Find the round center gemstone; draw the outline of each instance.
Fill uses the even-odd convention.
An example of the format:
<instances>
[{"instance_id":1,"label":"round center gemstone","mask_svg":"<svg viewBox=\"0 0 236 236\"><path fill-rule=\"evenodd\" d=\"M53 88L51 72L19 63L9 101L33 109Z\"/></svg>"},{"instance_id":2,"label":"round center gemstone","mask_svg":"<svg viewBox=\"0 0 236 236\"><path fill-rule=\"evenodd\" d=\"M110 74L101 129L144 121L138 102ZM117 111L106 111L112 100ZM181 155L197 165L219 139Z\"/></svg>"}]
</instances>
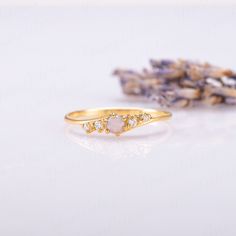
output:
<instances>
[{"instance_id":1,"label":"round center gemstone","mask_svg":"<svg viewBox=\"0 0 236 236\"><path fill-rule=\"evenodd\" d=\"M122 116L117 116L113 117L110 117L107 122L107 128L109 129L111 133L113 133L117 134L122 132L123 130L124 124L125 124L122 118Z\"/></svg>"}]
</instances>

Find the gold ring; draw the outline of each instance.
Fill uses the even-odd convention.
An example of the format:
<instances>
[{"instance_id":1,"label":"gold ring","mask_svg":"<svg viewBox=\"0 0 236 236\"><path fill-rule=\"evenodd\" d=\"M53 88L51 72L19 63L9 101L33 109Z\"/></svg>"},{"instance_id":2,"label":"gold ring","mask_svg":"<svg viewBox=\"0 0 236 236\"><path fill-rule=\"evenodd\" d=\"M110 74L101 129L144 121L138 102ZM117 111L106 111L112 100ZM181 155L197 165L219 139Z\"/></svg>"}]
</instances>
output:
<instances>
[{"instance_id":1,"label":"gold ring","mask_svg":"<svg viewBox=\"0 0 236 236\"><path fill-rule=\"evenodd\" d=\"M88 134L94 131L98 131L100 133L104 132L107 133L112 133L118 136L122 133L133 129L150 123L169 119L172 115L170 112L153 109L131 108L97 108L95 109L90 109L74 111L69 113L65 115L65 121L69 123L82 125L83 128Z\"/></svg>"}]
</instances>

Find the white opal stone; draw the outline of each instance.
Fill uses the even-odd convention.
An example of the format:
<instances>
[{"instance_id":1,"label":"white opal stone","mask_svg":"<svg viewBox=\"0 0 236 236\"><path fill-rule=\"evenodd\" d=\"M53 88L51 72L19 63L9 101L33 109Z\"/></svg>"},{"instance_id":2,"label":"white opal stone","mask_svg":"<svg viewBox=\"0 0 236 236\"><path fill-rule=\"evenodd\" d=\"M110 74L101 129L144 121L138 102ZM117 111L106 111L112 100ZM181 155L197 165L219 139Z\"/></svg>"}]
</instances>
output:
<instances>
[{"instance_id":1,"label":"white opal stone","mask_svg":"<svg viewBox=\"0 0 236 236\"><path fill-rule=\"evenodd\" d=\"M110 117L107 122L107 127L110 131L111 133L118 134L122 132L123 130L124 124L125 124L122 118L122 116L116 116L114 117Z\"/></svg>"}]
</instances>

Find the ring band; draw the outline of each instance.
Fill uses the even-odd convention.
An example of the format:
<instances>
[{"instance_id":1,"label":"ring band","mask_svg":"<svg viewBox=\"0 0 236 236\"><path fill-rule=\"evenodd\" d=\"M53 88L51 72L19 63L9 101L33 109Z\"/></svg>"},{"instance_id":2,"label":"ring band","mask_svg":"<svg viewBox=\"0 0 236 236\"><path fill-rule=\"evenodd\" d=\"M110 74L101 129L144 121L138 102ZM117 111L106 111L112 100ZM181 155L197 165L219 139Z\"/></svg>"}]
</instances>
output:
<instances>
[{"instance_id":1,"label":"ring band","mask_svg":"<svg viewBox=\"0 0 236 236\"><path fill-rule=\"evenodd\" d=\"M118 136L122 133L133 129L150 123L169 119L173 115L169 112L165 111L161 111L154 109L130 108L99 108L95 109L90 109L74 111L69 113L65 115L65 121L69 123L76 124L80 124L87 133L91 133L94 131L112 133Z\"/></svg>"}]
</instances>

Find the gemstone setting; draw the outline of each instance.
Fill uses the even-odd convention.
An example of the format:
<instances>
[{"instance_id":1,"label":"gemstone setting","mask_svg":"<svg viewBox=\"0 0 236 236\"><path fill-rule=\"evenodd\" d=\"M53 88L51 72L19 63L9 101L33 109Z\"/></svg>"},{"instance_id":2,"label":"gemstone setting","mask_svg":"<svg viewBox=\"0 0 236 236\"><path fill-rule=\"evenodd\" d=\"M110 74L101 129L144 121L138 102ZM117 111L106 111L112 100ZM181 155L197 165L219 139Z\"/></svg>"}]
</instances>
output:
<instances>
[{"instance_id":1,"label":"gemstone setting","mask_svg":"<svg viewBox=\"0 0 236 236\"><path fill-rule=\"evenodd\" d=\"M118 134L119 134L124 131L123 130L125 123L123 120L123 117L118 115L114 115L116 116L112 116L108 118L107 123L107 128L111 133Z\"/></svg>"},{"instance_id":2,"label":"gemstone setting","mask_svg":"<svg viewBox=\"0 0 236 236\"><path fill-rule=\"evenodd\" d=\"M85 131L88 132L90 131L90 127L89 123L84 123L86 124L82 124L84 125L82 126Z\"/></svg>"},{"instance_id":3,"label":"gemstone setting","mask_svg":"<svg viewBox=\"0 0 236 236\"><path fill-rule=\"evenodd\" d=\"M151 118L151 115L146 113L140 115L142 116L140 117L142 121L143 120L144 122L148 122Z\"/></svg>"},{"instance_id":4,"label":"gemstone setting","mask_svg":"<svg viewBox=\"0 0 236 236\"><path fill-rule=\"evenodd\" d=\"M99 121L95 121L94 124L95 129L99 131L103 129L103 125L102 121L98 120Z\"/></svg>"},{"instance_id":5,"label":"gemstone setting","mask_svg":"<svg viewBox=\"0 0 236 236\"><path fill-rule=\"evenodd\" d=\"M128 125L131 127L135 127L137 124L138 123L136 118L130 118L128 121Z\"/></svg>"},{"instance_id":6,"label":"gemstone setting","mask_svg":"<svg viewBox=\"0 0 236 236\"><path fill-rule=\"evenodd\" d=\"M123 114L112 113L106 117L104 117L100 119L82 124L82 127L88 134L93 132L96 131L99 133L105 132L106 133L112 133L118 136L122 133L133 129L134 128L139 127L145 124L150 122L152 117L150 114L146 113L133 114L131 115L127 114Z\"/></svg>"}]
</instances>

